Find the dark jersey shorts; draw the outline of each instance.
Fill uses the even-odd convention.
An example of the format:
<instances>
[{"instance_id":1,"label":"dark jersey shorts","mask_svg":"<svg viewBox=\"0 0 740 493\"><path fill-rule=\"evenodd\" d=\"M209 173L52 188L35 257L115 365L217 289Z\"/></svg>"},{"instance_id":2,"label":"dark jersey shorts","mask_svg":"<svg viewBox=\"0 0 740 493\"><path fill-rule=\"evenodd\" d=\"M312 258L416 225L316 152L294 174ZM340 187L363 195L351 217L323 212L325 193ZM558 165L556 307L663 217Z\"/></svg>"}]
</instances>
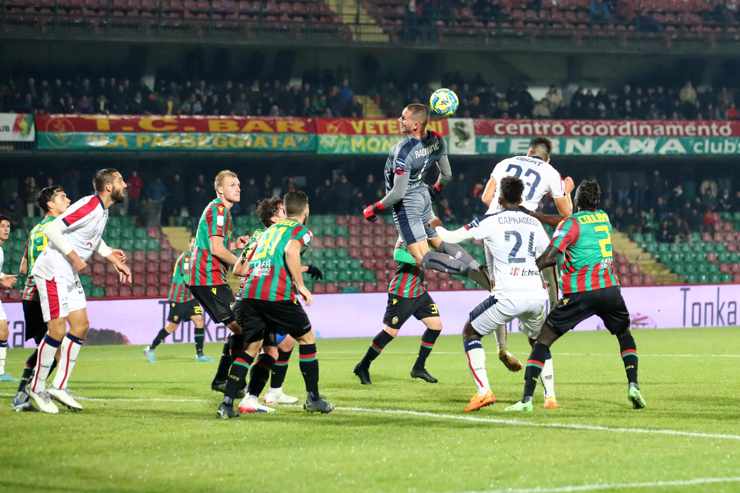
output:
<instances>
[{"instance_id":1,"label":"dark jersey shorts","mask_svg":"<svg viewBox=\"0 0 740 493\"><path fill-rule=\"evenodd\" d=\"M40 343L47 331L47 326L43 318L43 316L40 302L37 294L33 300L23 300L22 305L24 314L25 326L25 340L34 339L37 345Z\"/></svg>"},{"instance_id":2,"label":"dark jersey shorts","mask_svg":"<svg viewBox=\"0 0 740 493\"><path fill-rule=\"evenodd\" d=\"M563 297L547 316L546 323L552 327L555 332L562 335L584 320L594 315L598 316L603 321L605 326L610 333L617 335L629 328L630 322L630 317L618 286L570 294Z\"/></svg>"},{"instance_id":3,"label":"dark jersey shorts","mask_svg":"<svg viewBox=\"0 0 740 493\"><path fill-rule=\"evenodd\" d=\"M216 286L188 286L195 299L215 322L227 325L235 320L235 315L230 306L234 298L232 291L228 285L220 285Z\"/></svg>"},{"instance_id":4,"label":"dark jersey shorts","mask_svg":"<svg viewBox=\"0 0 740 493\"><path fill-rule=\"evenodd\" d=\"M236 320L242 330L245 342L249 343L262 339L267 335L275 334L279 332L291 335L295 339L300 338L311 330L311 324L303 308L299 303L290 301L270 301L251 299L238 300L235 306Z\"/></svg>"},{"instance_id":5,"label":"dark jersey shorts","mask_svg":"<svg viewBox=\"0 0 740 493\"><path fill-rule=\"evenodd\" d=\"M389 293L387 305L385 314L383 318L383 323L387 326L394 329L399 329L412 315L418 320L433 317L439 317L439 313L438 308L429 293L425 293L418 297L414 298L406 298L397 296Z\"/></svg>"},{"instance_id":6,"label":"dark jersey shorts","mask_svg":"<svg viewBox=\"0 0 740 493\"><path fill-rule=\"evenodd\" d=\"M178 324L184 321L190 320L193 316L202 315L203 310L199 303L194 299L187 302L181 303L169 302L170 307L167 321L173 323Z\"/></svg>"}]
</instances>

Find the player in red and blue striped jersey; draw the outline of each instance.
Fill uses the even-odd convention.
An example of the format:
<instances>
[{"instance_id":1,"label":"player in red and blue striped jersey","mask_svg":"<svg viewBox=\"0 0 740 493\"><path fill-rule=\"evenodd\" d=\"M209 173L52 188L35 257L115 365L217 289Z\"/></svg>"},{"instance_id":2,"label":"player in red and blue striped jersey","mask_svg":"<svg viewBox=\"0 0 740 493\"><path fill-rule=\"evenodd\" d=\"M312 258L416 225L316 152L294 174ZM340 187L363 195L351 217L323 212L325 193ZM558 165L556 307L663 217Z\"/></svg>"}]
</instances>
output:
<instances>
[{"instance_id":1,"label":"player in red and blue striped jersey","mask_svg":"<svg viewBox=\"0 0 740 493\"><path fill-rule=\"evenodd\" d=\"M401 242L394 251L394 258L399 266L389 284L387 306L383 321L383 329L376 335L362 360L356 365L353 371L363 385L372 384L369 369L371 364L397 335L401 327L412 315L427 327L421 338L421 344L417 358L410 373L412 378L418 378L430 383L439 381L426 370L426 361L442 329L442 323L437 305L428 293L425 283L423 269L416 265L416 261Z\"/></svg>"},{"instance_id":2,"label":"player in red and blue striped jersey","mask_svg":"<svg viewBox=\"0 0 740 493\"><path fill-rule=\"evenodd\" d=\"M187 285L189 277L192 247L195 240L191 239L188 250L184 252L176 259L171 280L168 296L169 311L165 327L160 329L151 344L144 349L145 355L150 363L156 362L155 350L157 346L163 342L167 336L175 331L180 324L189 320L193 323L196 354L195 359L199 362L209 362L213 359L203 354L205 334L203 310L199 303L195 300Z\"/></svg>"}]
</instances>

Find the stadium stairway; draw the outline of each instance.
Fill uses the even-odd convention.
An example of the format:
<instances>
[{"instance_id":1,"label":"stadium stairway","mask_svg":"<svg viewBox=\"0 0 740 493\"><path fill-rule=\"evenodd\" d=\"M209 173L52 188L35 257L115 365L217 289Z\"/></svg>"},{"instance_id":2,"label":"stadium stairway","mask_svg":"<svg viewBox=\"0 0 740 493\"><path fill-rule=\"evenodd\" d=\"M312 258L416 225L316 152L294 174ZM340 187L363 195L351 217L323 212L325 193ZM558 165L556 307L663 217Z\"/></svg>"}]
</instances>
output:
<instances>
[{"instance_id":1,"label":"stadium stairway","mask_svg":"<svg viewBox=\"0 0 740 493\"><path fill-rule=\"evenodd\" d=\"M370 96L364 95L356 95L356 97L359 101L362 106L363 110L363 116L373 118L381 118L385 116L383 111L379 105Z\"/></svg>"},{"instance_id":2,"label":"stadium stairway","mask_svg":"<svg viewBox=\"0 0 740 493\"><path fill-rule=\"evenodd\" d=\"M332 11L336 13L344 24L350 29L354 41L359 41L371 43L389 43L389 37L377 23L374 18L370 16L364 6L357 0L326 0L326 3Z\"/></svg>"},{"instance_id":3,"label":"stadium stairway","mask_svg":"<svg viewBox=\"0 0 740 493\"><path fill-rule=\"evenodd\" d=\"M162 231L172 247L176 250L180 251L184 251L188 248L191 235L191 233L188 228L180 226L173 227L162 227Z\"/></svg>"},{"instance_id":4,"label":"stadium stairway","mask_svg":"<svg viewBox=\"0 0 740 493\"><path fill-rule=\"evenodd\" d=\"M614 249L622 254L627 261L638 266L641 272L652 277L656 284L671 284L680 283L681 279L673 273L665 266L657 261L651 254L644 250L624 233L614 230L612 238Z\"/></svg>"}]
</instances>

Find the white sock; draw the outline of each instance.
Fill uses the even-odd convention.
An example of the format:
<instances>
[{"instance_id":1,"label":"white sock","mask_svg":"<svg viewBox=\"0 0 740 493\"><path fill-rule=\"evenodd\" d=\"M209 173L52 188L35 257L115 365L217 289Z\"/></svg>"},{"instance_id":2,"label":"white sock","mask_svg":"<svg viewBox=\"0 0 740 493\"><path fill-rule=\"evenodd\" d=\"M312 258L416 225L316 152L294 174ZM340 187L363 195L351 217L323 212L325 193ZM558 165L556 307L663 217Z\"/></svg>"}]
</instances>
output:
<instances>
[{"instance_id":1,"label":"white sock","mask_svg":"<svg viewBox=\"0 0 740 493\"><path fill-rule=\"evenodd\" d=\"M483 395L490 391L490 387L486 370L486 358L485 351L482 346L470 349L465 353L468 360L468 364L478 390L479 395Z\"/></svg>"},{"instance_id":2,"label":"white sock","mask_svg":"<svg viewBox=\"0 0 740 493\"><path fill-rule=\"evenodd\" d=\"M0 341L1 346L0 347L0 375L4 375L5 371L7 352L7 341Z\"/></svg>"},{"instance_id":3,"label":"white sock","mask_svg":"<svg viewBox=\"0 0 740 493\"><path fill-rule=\"evenodd\" d=\"M66 336L61 343L59 364L55 376L53 383L53 387L57 389L64 390L66 389L69 379L75 367L76 363L82 344L72 339L68 336Z\"/></svg>"},{"instance_id":4,"label":"white sock","mask_svg":"<svg viewBox=\"0 0 740 493\"><path fill-rule=\"evenodd\" d=\"M59 348L60 342L46 335L39 346L36 364L34 371L34 376L30 383L32 392L39 393L45 391L46 387L46 379L47 379L58 348Z\"/></svg>"},{"instance_id":5,"label":"white sock","mask_svg":"<svg viewBox=\"0 0 740 493\"><path fill-rule=\"evenodd\" d=\"M545 398L551 397L555 398L555 385L554 374L553 359L549 357L544 363L543 369L540 375L540 379L542 383L544 390L544 394Z\"/></svg>"}]
</instances>

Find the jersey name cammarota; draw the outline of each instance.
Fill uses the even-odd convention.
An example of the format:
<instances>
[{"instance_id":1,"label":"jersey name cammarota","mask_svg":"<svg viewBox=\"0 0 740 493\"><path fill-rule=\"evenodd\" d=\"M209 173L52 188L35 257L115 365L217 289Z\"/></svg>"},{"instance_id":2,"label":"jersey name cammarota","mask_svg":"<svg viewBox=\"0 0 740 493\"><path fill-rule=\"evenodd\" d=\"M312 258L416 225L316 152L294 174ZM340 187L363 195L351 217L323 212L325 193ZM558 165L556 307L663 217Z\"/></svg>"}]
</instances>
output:
<instances>
[{"instance_id":1,"label":"jersey name cammarota","mask_svg":"<svg viewBox=\"0 0 740 493\"><path fill-rule=\"evenodd\" d=\"M491 214L503 210L499 203L501 180L507 176L513 176L521 179L524 183L523 200L521 205L532 211L536 210L543 197L549 193L553 199L563 197L565 193L562 178L556 169L549 163L536 157L516 156L502 160L496 164L490 176L495 179L497 185L495 194L486 214Z\"/></svg>"},{"instance_id":2,"label":"jersey name cammarota","mask_svg":"<svg viewBox=\"0 0 740 493\"><path fill-rule=\"evenodd\" d=\"M426 186L423 177L432 164L438 162L441 157L447 155L447 148L444 138L433 132L429 131L425 139L419 140L413 137L405 137L393 147L389 154L384 168L385 186L386 193L392 189L395 175L408 174L409 182L406 194L422 190L426 192Z\"/></svg>"},{"instance_id":3,"label":"jersey name cammarota","mask_svg":"<svg viewBox=\"0 0 740 493\"><path fill-rule=\"evenodd\" d=\"M548 247L550 240L541 223L535 218L523 212L514 210L503 210L497 213L485 216L480 220L476 220L465 226L473 235L475 239L483 240L488 268L491 275L494 296L504 298L526 297L536 299L547 299L547 294L535 259Z\"/></svg>"},{"instance_id":4,"label":"jersey name cammarota","mask_svg":"<svg viewBox=\"0 0 740 493\"><path fill-rule=\"evenodd\" d=\"M104 207L100 198L96 195L91 195L82 198L73 204L60 216L54 220L62 223L62 231L74 250L83 261L88 261L99 246L110 212ZM66 279L74 279L76 275L67 259L53 244L49 244L36 260L31 273L35 277L47 280L60 276Z\"/></svg>"}]
</instances>

